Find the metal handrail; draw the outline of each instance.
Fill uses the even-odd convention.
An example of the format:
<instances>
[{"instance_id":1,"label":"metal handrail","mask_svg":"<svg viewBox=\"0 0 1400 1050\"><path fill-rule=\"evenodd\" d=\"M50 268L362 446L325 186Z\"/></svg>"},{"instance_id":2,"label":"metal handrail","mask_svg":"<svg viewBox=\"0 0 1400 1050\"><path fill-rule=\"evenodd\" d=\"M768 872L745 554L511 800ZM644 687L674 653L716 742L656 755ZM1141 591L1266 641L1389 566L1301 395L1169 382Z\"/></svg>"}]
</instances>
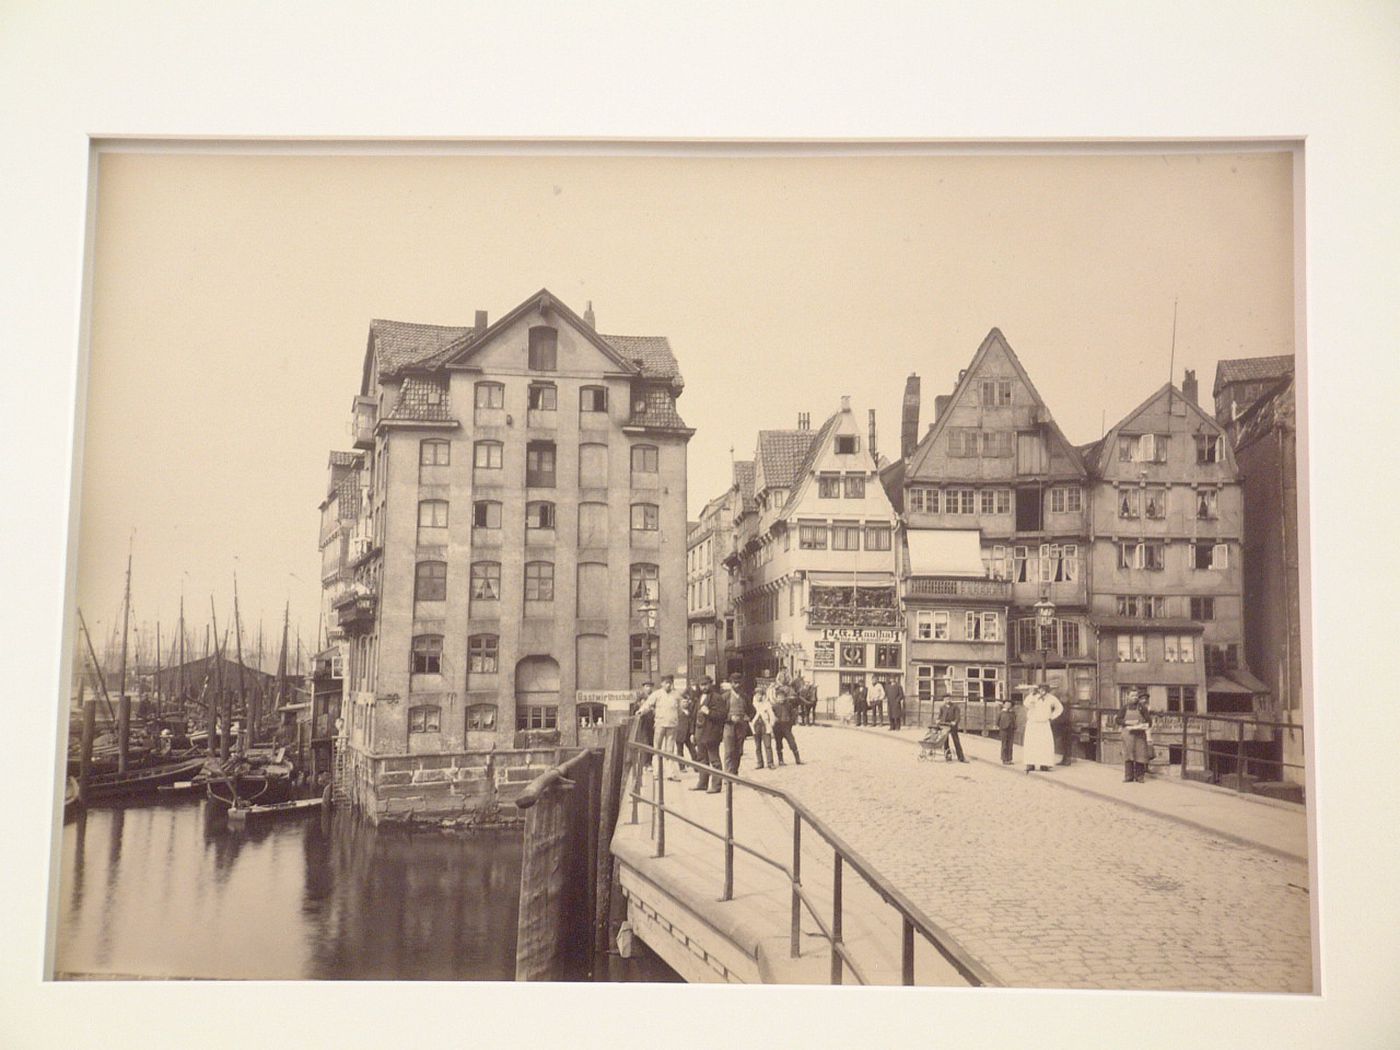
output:
<instances>
[{"instance_id":1,"label":"metal handrail","mask_svg":"<svg viewBox=\"0 0 1400 1050\"><path fill-rule=\"evenodd\" d=\"M790 957L800 958L801 912L804 906L831 949L831 984L841 984L843 966L849 968L860 984L870 984L868 977L854 959L842 936L842 877L845 866L851 868L888 905L901 915L902 924L902 984L914 984L914 932L918 932L972 986L1000 986L1002 981L955 943L954 939L861 857L848 843L803 804L781 789L759 784L703 763L632 740L627 745L633 756L644 755L660 758L654 781L655 800L644 797L638 789L645 762L636 762L628 792L632 801L631 824L637 824L639 803L651 807L655 821L658 858L665 856L665 822L668 815L725 843L724 902L733 898L734 852L736 848L775 868L789 880L792 893ZM733 792L735 785L781 801L791 808L794 817L793 858L790 866L733 839ZM704 826L664 804L665 763L669 761L708 775L725 784L725 834ZM801 883L801 827L805 821L833 850L833 896L831 925L824 922L816 903L806 892Z\"/></svg>"}]
</instances>

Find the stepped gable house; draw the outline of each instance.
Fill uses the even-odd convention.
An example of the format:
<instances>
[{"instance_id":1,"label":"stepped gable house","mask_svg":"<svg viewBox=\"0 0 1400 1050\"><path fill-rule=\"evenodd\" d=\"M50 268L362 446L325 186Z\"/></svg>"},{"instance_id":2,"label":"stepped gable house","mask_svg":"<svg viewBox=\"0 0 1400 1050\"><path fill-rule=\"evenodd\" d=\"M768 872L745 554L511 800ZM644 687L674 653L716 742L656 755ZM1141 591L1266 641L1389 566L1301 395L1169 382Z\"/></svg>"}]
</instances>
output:
<instances>
[{"instance_id":1,"label":"stepped gable house","mask_svg":"<svg viewBox=\"0 0 1400 1050\"><path fill-rule=\"evenodd\" d=\"M676 409L684 382L666 337L601 335L595 330L591 304L582 318L547 290L538 291L492 324L481 311L472 326L455 327L376 320L370 324L361 388L354 405L355 448L363 453L364 508L352 516L335 509L322 535L356 521L344 563L333 541L326 565L335 564L334 623L347 639L346 686L349 748L362 756L457 754L552 740L575 743L578 721L603 717L603 704L686 663L686 446L692 433ZM344 456L333 462L332 494L351 500L343 472L359 463Z\"/></svg>"},{"instance_id":2,"label":"stepped gable house","mask_svg":"<svg viewBox=\"0 0 1400 1050\"><path fill-rule=\"evenodd\" d=\"M1086 565L1089 477L1078 450L1066 440L1004 335L993 327L950 393L936 398L934 421L902 466L885 471L884 482L897 490L905 525L901 579L909 635L908 690L925 715L943 694L988 701L1004 696L1009 687L1038 680L1043 655L1050 683L1065 697L1093 702L1095 661L1089 615ZM1056 604L1050 625L1038 629L1034 605L1044 597ZM919 388L914 381L906 389L906 416Z\"/></svg>"}]
</instances>

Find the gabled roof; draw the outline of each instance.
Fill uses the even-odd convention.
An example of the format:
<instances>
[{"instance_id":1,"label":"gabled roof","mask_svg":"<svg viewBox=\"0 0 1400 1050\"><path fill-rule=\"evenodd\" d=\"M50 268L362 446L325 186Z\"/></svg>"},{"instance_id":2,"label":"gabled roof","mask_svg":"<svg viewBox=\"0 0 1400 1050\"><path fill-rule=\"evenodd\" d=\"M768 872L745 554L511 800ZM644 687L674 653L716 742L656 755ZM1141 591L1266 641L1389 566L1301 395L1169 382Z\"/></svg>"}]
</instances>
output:
<instances>
[{"instance_id":1,"label":"gabled roof","mask_svg":"<svg viewBox=\"0 0 1400 1050\"><path fill-rule=\"evenodd\" d=\"M737 487L740 498L740 514L752 512L755 508L754 488L755 482L755 462L751 460L734 461L733 468L733 484Z\"/></svg>"},{"instance_id":2,"label":"gabled roof","mask_svg":"<svg viewBox=\"0 0 1400 1050\"><path fill-rule=\"evenodd\" d=\"M1288 354L1270 356L1219 360L1212 393L1217 395L1223 386L1235 382L1274 379L1294 374L1294 355Z\"/></svg>"},{"instance_id":3,"label":"gabled roof","mask_svg":"<svg viewBox=\"0 0 1400 1050\"><path fill-rule=\"evenodd\" d=\"M1294 377L1290 375L1266 390L1232 425L1235 432L1235 448L1238 453L1279 426L1293 427L1296 417L1296 401Z\"/></svg>"},{"instance_id":4,"label":"gabled roof","mask_svg":"<svg viewBox=\"0 0 1400 1050\"><path fill-rule=\"evenodd\" d=\"M907 461L900 459L891 462L879 470L879 480L885 491L887 497L896 513L902 514L904 509L903 498L903 485L907 465Z\"/></svg>"},{"instance_id":5,"label":"gabled roof","mask_svg":"<svg viewBox=\"0 0 1400 1050\"><path fill-rule=\"evenodd\" d=\"M1039 406L1045 410L1049 429L1060 442L1072 464L1083 473L1085 465L1077 449L1064 436L1015 352L998 328L993 327L984 339L955 387L946 407L926 433L910 456L906 476L917 476L929 454L945 429L954 408L976 380L979 368L993 346L998 345L1004 350L1017 374Z\"/></svg>"},{"instance_id":6,"label":"gabled roof","mask_svg":"<svg viewBox=\"0 0 1400 1050\"><path fill-rule=\"evenodd\" d=\"M1188 411L1192 412L1213 431L1223 435L1223 427L1201 409L1198 405L1186 398L1180 390L1170 383L1165 383L1114 425L1102 439L1089 447L1093 449L1094 458L1087 461L1091 469L1096 475L1101 475L1108 461L1107 457L1109 450L1116 448L1118 435L1123 428L1128 426L1141 414L1156 402L1169 393L1186 405Z\"/></svg>"},{"instance_id":7,"label":"gabled roof","mask_svg":"<svg viewBox=\"0 0 1400 1050\"><path fill-rule=\"evenodd\" d=\"M358 466L362 461L364 453L356 451L348 451L332 450L329 455L329 467L347 467Z\"/></svg>"},{"instance_id":8,"label":"gabled roof","mask_svg":"<svg viewBox=\"0 0 1400 1050\"><path fill-rule=\"evenodd\" d=\"M386 422L404 421L454 423L455 419L450 412L448 384L442 379L435 377L410 375L405 378L394 406L385 418Z\"/></svg>"},{"instance_id":9,"label":"gabled roof","mask_svg":"<svg viewBox=\"0 0 1400 1050\"><path fill-rule=\"evenodd\" d=\"M791 484L787 499L778 516L785 518L797 507L800 485L813 470L818 457L825 446L841 417L842 413L838 412L830 416L811 439L801 461L792 477Z\"/></svg>"},{"instance_id":10,"label":"gabled roof","mask_svg":"<svg viewBox=\"0 0 1400 1050\"><path fill-rule=\"evenodd\" d=\"M378 379L391 378L412 367L426 364L433 357L475 334L479 330L469 327L436 325L376 319L370 322L369 345L367 349L367 361L374 358L378 364Z\"/></svg>"},{"instance_id":11,"label":"gabled roof","mask_svg":"<svg viewBox=\"0 0 1400 1050\"><path fill-rule=\"evenodd\" d=\"M790 487L799 472L799 468L811 445L815 435L811 430L767 430L758 432L758 442L756 470L761 468L767 487Z\"/></svg>"}]
</instances>

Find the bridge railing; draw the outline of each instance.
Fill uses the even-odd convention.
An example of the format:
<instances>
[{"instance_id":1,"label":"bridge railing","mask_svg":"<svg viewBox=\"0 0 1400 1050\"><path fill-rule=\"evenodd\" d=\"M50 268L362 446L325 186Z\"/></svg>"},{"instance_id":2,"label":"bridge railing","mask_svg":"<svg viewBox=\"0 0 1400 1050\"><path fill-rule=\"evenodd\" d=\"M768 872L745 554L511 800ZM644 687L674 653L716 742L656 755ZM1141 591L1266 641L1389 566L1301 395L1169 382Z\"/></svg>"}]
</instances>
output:
<instances>
[{"instance_id":1,"label":"bridge railing","mask_svg":"<svg viewBox=\"0 0 1400 1050\"><path fill-rule=\"evenodd\" d=\"M923 937L971 986L1000 986L1001 982L976 960L841 837L807 807L782 790L753 782L703 763L649 746L638 739L635 724L628 742L630 765L626 778L631 805L631 824L638 823L640 805L652 808L657 859L666 856L666 821L677 820L720 842L723 847L723 902L734 899L735 851L741 851L780 872L790 884L790 958L800 958L804 909L830 948L830 984L843 984L843 971L848 969L861 985L872 983L843 938L843 877L847 868L861 878L877 896L898 914L902 924L901 967L902 985L915 984L915 936ZM792 855L775 858L735 839L734 791L749 791L784 803L792 812ZM707 775L724 783L724 829L723 834L686 816L665 802L666 763ZM805 827L826 843L833 852L832 895L829 917L804 886L802 878L802 847ZM653 778L653 798L641 794L642 770L653 759L659 760Z\"/></svg>"}]
</instances>

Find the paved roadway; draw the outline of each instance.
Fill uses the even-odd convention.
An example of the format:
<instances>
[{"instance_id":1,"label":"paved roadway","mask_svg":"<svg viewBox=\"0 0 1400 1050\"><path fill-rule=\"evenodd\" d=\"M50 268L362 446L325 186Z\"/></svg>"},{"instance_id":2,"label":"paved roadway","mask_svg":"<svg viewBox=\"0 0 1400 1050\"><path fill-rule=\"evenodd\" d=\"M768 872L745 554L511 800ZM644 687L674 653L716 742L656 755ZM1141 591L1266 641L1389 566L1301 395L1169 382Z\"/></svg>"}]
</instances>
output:
<instances>
[{"instance_id":1,"label":"paved roadway","mask_svg":"<svg viewBox=\"0 0 1400 1050\"><path fill-rule=\"evenodd\" d=\"M749 747L741 774L786 790L813 810L1010 986L1309 993L1312 989L1307 865L1304 861L1049 782L1058 772L1027 774L1000 766L991 740L970 739L969 753L987 757L964 764L918 761L913 732L903 739L883 732L821 727L797 730L806 765L756 772ZM1145 785L1192 802L1192 785ZM1233 799L1245 819L1269 816L1258 803ZM1116 771L1095 766L1106 781Z\"/></svg>"}]
</instances>

